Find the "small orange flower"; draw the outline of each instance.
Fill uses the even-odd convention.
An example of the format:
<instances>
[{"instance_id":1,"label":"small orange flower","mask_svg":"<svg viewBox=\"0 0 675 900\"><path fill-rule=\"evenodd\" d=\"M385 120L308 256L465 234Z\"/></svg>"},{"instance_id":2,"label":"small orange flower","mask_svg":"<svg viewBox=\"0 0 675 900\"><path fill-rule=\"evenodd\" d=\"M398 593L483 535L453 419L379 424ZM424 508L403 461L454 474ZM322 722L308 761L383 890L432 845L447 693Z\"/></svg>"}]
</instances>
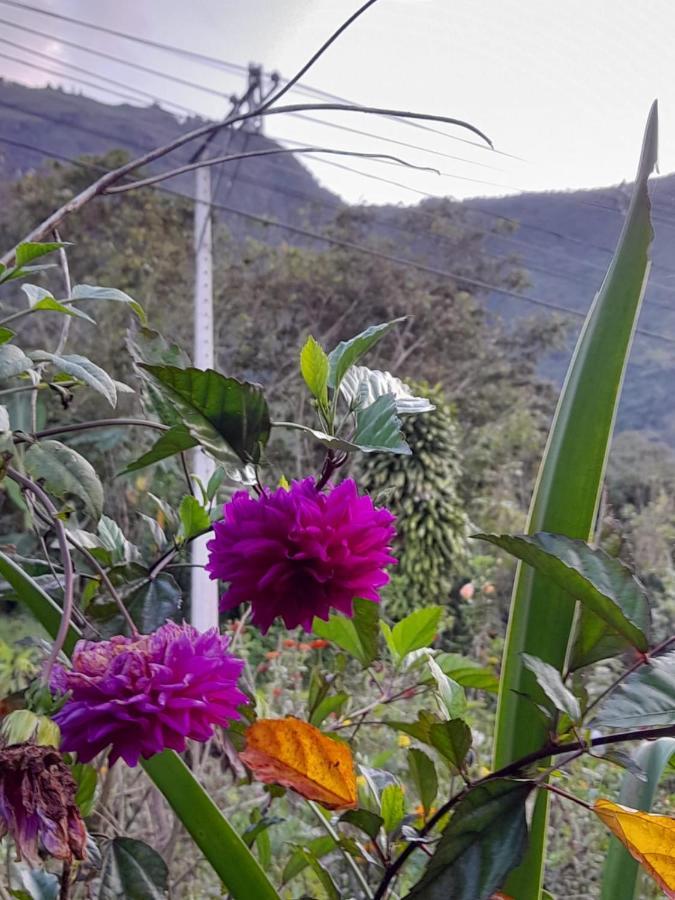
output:
<instances>
[{"instance_id":1,"label":"small orange flower","mask_svg":"<svg viewBox=\"0 0 675 900\"><path fill-rule=\"evenodd\" d=\"M307 652L312 649L311 648L311 644L309 643L303 642L298 645L298 649L303 652Z\"/></svg>"},{"instance_id":2,"label":"small orange flower","mask_svg":"<svg viewBox=\"0 0 675 900\"><path fill-rule=\"evenodd\" d=\"M282 641L282 646L287 649L293 649L297 648L298 644L297 640L287 638Z\"/></svg>"},{"instance_id":3,"label":"small orange flower","mask_svg":"<svg viewBox=\"0 0 675 900\"><path fill-rule=\"evenodd\" d=\"M277 658L281 655L279 651L270 651L265 653L265 657L269 660L273 660Z\"/></svg>"},{"instance_id":4,"label":"small orange flower","mask_svg":"<svg viewBox=\"0 0 675 900\"><path fill-rule=\"evenodd\" d=\"M323 649L329 646L329 641L325 639L315 639L310 642L310 647L313 649Z\"/></svg>"}]
</instances>

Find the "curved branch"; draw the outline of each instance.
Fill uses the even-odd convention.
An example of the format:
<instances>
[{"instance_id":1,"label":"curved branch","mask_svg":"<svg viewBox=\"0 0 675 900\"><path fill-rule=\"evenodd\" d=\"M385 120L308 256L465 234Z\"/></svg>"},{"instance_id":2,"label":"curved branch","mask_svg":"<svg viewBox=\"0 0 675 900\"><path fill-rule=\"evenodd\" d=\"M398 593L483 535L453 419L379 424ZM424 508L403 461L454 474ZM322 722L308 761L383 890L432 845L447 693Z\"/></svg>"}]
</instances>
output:
<instances>
[{"instance_id":1,"label":"curved branch","mask_svg":"<svg viewBox=\"0 0 675 900\"><path fill-rule=\"evenodd\" d=\"M109 195L123 193L138 188L154 184L196 169L244 159L283 154L322 153L326 154L392 161L409 168L421 171L431 172L440 175L440 171L432 167L419 166L393 155L341 150L330 148L308 146L308 147L270 149L251 151L195 161L157 175L102 190L103 195Z\"/></svg>"},{"instance_id":2,"label":"curved branch","mask_svg":"<svg viewBox=\"0 0 675 900\"><path fill-rule=\"evenodd\" d=\"M38 440L56 435L84 431L99 428L121 426L130 426L145 427L168 432L169 426L154 421L130 418L110 418L50 427L31 435L20 433L14 435L14 443L26 443L33 439Z\"/></svg>"}]
</instances>

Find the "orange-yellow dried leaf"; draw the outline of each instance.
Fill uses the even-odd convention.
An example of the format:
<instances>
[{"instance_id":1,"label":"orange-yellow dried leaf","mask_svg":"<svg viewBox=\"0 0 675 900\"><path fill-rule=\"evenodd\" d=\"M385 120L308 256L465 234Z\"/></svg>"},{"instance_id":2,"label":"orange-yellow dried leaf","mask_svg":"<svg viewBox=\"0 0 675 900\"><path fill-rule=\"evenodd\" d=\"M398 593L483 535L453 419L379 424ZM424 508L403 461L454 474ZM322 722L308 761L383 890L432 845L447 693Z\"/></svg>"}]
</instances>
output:
<instances>
[{"instance_id":1,"label":"orange-yellow dried leaf","mask_svg":"<svg viewBox=\"0 0 675 900\"><path fill-rule=\"evenodd\" d=\"M316 727L293 717L281 719L259 719L246 730L246 747L240 757L259 781L279 784L292 789L307 799L315 800L328 809L347 809L357 807L357 792L352 753L348 746L325 735Z\"/></svg>"},{"instance_id":2,"label":"orange-yellow dried leaf","mask_svg":"<svg viewBox=\"0 0 675 900\"><path fill-rule=\"evenodd\" d=\"M490 900L513 900L513 898L507 895L500 891L500 892L495 893L491 896Z\"/></svg>"},{"instance_id":3,"label":"orange-yellow dried leaf","mask_svg":"<svg viewBox=\"0 0 675 900\"><path fill-rule=\"evenodd\" d=\"M643 812L619 805L604 799L600 799L595 802L593 809L605 824L626 847L631 854L655 880L670 900L675 900L675 818Z\"/></svg>"}]
</instances>

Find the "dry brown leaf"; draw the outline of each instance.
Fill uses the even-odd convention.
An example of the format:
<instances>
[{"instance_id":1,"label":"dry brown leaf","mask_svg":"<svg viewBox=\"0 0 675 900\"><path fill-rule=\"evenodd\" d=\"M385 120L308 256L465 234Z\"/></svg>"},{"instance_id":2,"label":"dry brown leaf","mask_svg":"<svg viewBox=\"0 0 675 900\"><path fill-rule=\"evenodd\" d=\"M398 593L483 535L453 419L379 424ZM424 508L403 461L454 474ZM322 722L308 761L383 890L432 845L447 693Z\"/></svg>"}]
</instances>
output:
<instances>
[{"instance_id":1,"label":"dry brown leaf","mask_svg":"<svg viewBox=\"0 0 675 900\"><path fill-rule=\"evenodd\" d=\"M357 807L357 792L352 753L347 745L325 735L316 727L293 717L281 719L259 719L246 730L246 747L240 756L258 781L279 784L292 789L307 799L315 800L328 809L348 809Z\"/></svg>"},{"instance_id":2,"label":"dry brown leaf","mask_svg":"<svg viewBox=\"0 0 675 900\"><path fill-rule=\"evenodd\" d=\"M675 819L667 816L653 814L631 809L601 798L595 802L593 809L605 824L625 846L631 854L655 880L670 900L675 900Z\"/></svg>"}]
</instances>

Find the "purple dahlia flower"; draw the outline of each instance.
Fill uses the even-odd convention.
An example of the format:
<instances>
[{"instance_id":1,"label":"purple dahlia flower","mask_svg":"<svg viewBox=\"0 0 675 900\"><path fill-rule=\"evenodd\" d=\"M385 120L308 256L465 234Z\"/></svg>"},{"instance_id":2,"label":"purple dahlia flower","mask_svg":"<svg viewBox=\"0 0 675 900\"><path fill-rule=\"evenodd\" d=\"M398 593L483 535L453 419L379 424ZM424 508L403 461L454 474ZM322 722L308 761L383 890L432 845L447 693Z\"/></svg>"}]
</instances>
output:
<instances>
[{"instance_id":1,"label":"purple dahlia flower","mask_svg":"<svg viewBox=\"0 0 675 900\"><path fill-rule=\"evenodd\" d=\"M251 602L252 620L264 633L278 615L289 629L301 625L310 631L314 616L327 620L331 607L351 617L355 597L379 602L379 589L390 580L384 567L396 561L389 550L394 534L394 517L388 510L376 508L369 496L359 496L355 482L347 479L325 494L317 491L314 481L309 478L255 499L239 491L224 508L224 519L214 524L215 537L208 543L210 576L229 583L229 588L221 599L221 609L230 609L243 602Z\"/></svg>"},{"instance_id":2,"label":"purple dahlia flower","mask_svg":"<svg viewBox=\"0 0 675 900\"><path fill-rule=\"evenodd\" d=\"M51 685L55 690L72 692L70 698L54 717L61 729L63 750L77 752L79 761L86 762L110 745L110 765L121 756L129 766L136 766L139 757L147 758L167 748L184 751L187 738L204 741L211 737L214 725L227 725L228 721L239 717L236 706L249 701L236 685L244 663L227 653L228 639L213 629L201 634L188 624L167 623L151 634L134 637L117 636L108 641L96 642L80 641L74 651L72 669L55 667Z\"/></svg>"},{"instance_id":3,"label":"purple dahlia flower","mask_svg":"<svg viewBox=\"0 0 675 900\"><path fill-rule=\"evenodd\" d=\"M77 786L69 768L58 751L51 747L22 743L0 750L0 840L8 832L14 840L19 858L24 858L33 868L40 865L39 851L61 860L84 859L86 854L86 830L75 801Z\"/></svg>"}]
</instances>

